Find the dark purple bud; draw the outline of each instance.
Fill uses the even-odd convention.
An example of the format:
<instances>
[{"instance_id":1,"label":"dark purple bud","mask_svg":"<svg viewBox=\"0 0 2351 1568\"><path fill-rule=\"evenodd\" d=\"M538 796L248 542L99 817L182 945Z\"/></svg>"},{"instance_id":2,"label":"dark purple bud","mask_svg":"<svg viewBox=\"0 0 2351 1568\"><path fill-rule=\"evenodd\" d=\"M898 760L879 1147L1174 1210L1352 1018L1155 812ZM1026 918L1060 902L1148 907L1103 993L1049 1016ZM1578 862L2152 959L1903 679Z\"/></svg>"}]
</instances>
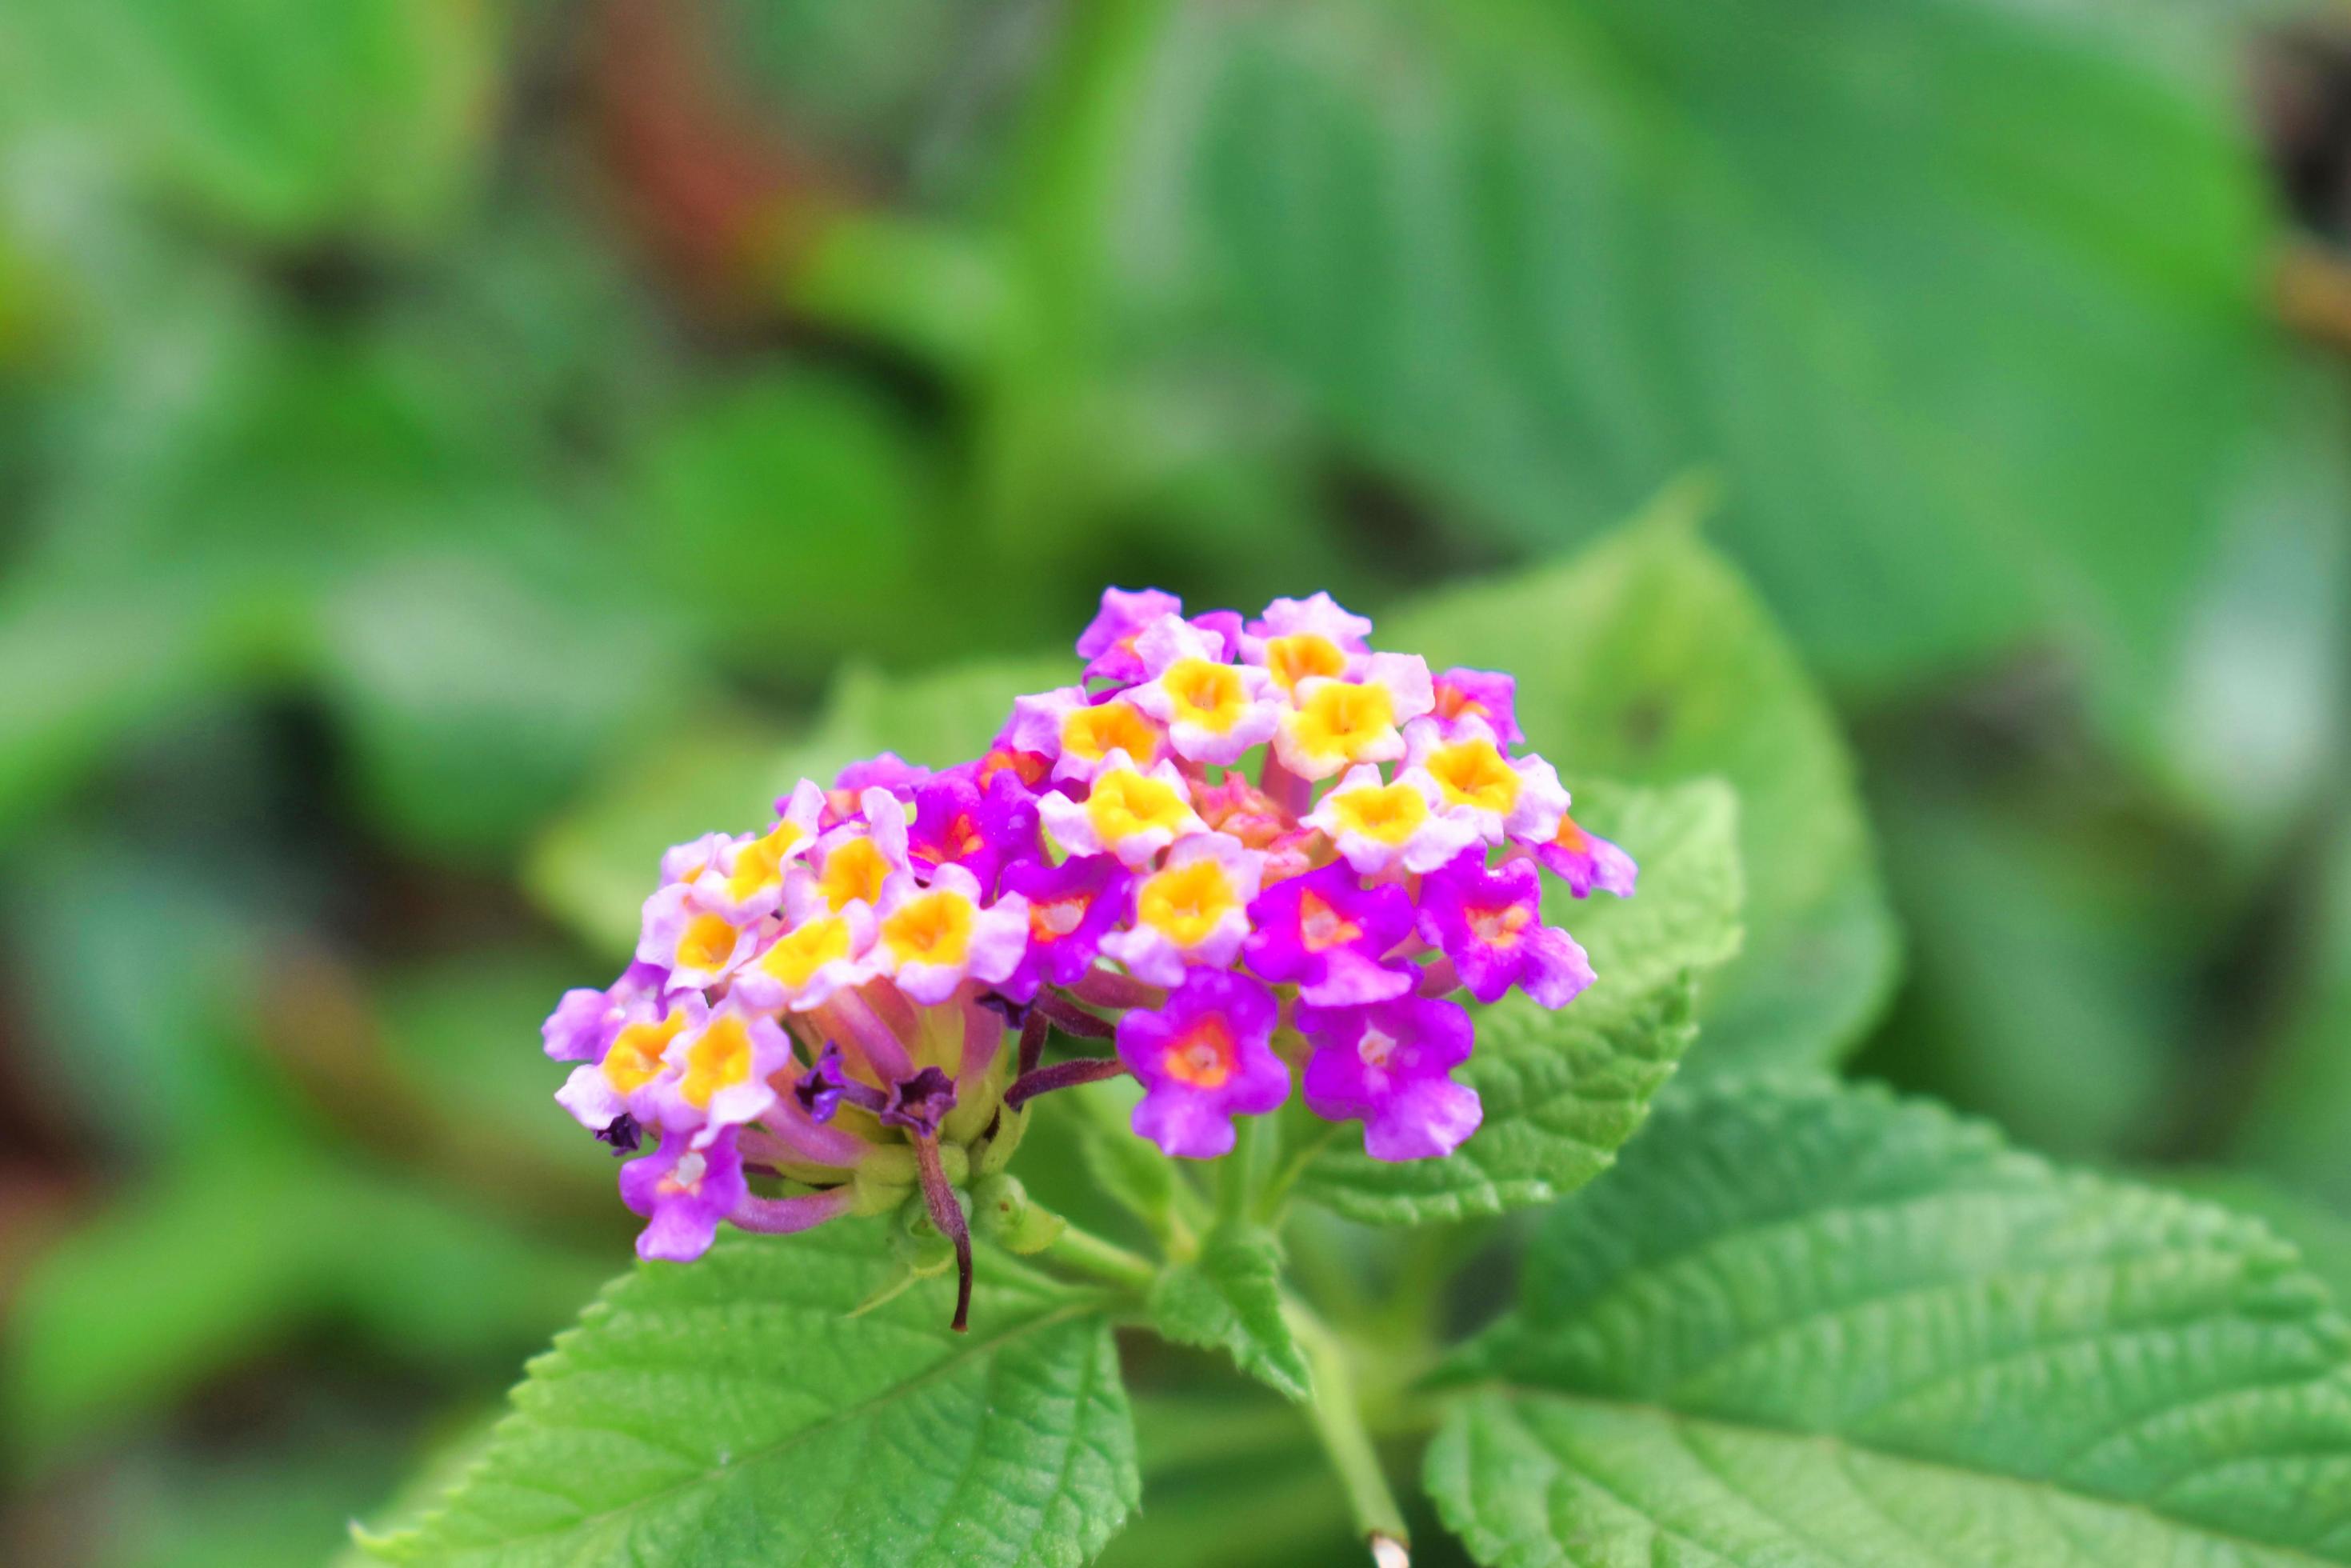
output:
<instances>
[{"instance_id":1,"label":"dark purple bud","mask_svg":"<svg viewBox=\"0 0 2351 1568\"><path fill-rule=\"evenodd\" d=\"M609 1145L616 1157L622 1157L633 1153L640 1147L642 1141L642 1129L635 1118L624 1111L593 1136Z\"/></svg>"},{"instance_id":2,"label":"dark purple bud","mask_svg":"<svg viewBox=\"0 0 2351 1568\"><path fill-rule=\"evenodd\" d=\"M894 1085L888 1103L879 1113L883 1124L900 1126L923 1134L935 1134L940 1120L956 1104L954 1081L937 1066L930 1066Z\"/></svg>"},{"instance_id":3,"label":"dark purple bud","mask_svg":"<svg viewBox=\"0 0 2351 1568\"><path fill-rule=\"evenodd\" d=\"M837 1044L828 1042L814 1067L794 1085L794 1094L813 1121L821 1124L831 1120L843 1100L877 1113L884 1110L888 1102L879 1090L849 1078L843 1069L843 1058Z\"/></svg>"},{"instance_id":4,"label":"dark purple bud","mask_svg":"<svg viewBox=\"0 0 2351 1568\"><path fill-rule=\"evenodd\" d=\"M993 990L983 993L977 999L979 1004L1002 1017L1008 1028L1017 1030L1024 1027L1030 1013L1029 1004L1017 1001Z\"/></svg>"}]
</instances>

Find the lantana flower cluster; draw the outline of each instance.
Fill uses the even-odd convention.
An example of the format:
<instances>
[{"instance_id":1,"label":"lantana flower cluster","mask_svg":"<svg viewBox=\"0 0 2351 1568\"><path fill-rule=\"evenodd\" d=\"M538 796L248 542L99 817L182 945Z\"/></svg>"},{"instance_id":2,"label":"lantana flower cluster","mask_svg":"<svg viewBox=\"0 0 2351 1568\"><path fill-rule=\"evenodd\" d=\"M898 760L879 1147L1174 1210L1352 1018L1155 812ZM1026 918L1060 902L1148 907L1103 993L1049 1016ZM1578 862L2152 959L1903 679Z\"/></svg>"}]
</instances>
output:
<instances>
[{"instance_id":1,"label":"lantana flower cluster","mask_svg":"<svg viewBox=\"0 0 2351 1568\"><path fill-rule=\"evenodd\" d=\"M1583 948L1542 916L1543 871L1574 894L1634 892L1633 860L1576 824L1553 766L1522 748L1511 678L1371 648L1371 623L1322 595L1276 601L1255 621L1227 611L1187 617L1173 594L1111 590L1076 645L1083 668L1073 685L1021 698L984 755L935 773L886 754L849 767L829 786L800 780L761 831L709 834L665 852L632 963L611 988L568 992L543 1030L548 1054L576 1064L557 1099L622 1155L621 1195L647 1221L638 1249L648 1259L691 1260L709 1246L718 1223L777 1233L921 1200L968 1272L968 1233L954 1189L1002 1170L1037 1093L1122 1073L1141 1082L1133 1130L1174 1156L1211 1159L1235 1147L1235 1118L1272 1113L1296 1093L1317 1117L1361 1124L1369 1156L1400 1161L1450 1155L1480 1124L1479 1095L1452 1076L1475 1050L1475 1024L1459 996L1490 1003L1515 988L1546 1008L1564 1007L1594 978ZM1050 1026L1110 1051L1043 1063Z\"/></svg>"}]
</instances>

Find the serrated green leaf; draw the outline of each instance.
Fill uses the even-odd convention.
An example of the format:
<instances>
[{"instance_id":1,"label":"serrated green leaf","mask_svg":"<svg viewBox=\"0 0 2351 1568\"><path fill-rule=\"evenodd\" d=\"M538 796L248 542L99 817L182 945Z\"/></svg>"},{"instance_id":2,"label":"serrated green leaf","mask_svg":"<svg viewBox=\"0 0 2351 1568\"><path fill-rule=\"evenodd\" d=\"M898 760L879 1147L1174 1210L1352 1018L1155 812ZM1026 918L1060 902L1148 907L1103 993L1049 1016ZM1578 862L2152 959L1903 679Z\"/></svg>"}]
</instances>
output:
<instances>
[{"instance_id":1,"label":"serrated green leaf","mask_svg":"<svg viewBox=\"0 0 2351 1568\"><path fill-rule=\"evenodd\" d=\"M1446 1518L1483 1563L1604 1568L1683 1562L1775 1568L2007 1563L2112 1568L2196 1563L2246 1568L2351 1563L2351 1333L2291 1249L2251 1220L2167 1193L2060 1172L1937 1107L1828 1083L1713 1089L1665 1107L1613 1176L1552 1213L1530 1251L1520 1306L1465 1354L1462 1370L1492 1379L1453 1409L1427 1459L1427 1479Z\"/></svg>"},{"instance_id":2,"label":"serrated green leaf","mask_svg":"<svg viewBox=\"0 0 2351 1568\"><path fill-rule=\"evenodd\" d=\"M1241 1368L1292 1399L1309 1398L1311 1371L1283 1315L1280 1295L1280 1256L1275 1239L1260 1228L1226 1225L1207 1235L1196 1258L1166 1270L1154 1288L1148 1301L1154 1325L1167 1337L1187 1345L1228 1351Z\"/></svg>"},{"instance_id":3,"label":"serrated green leaf","mask_svg":"<svg viewBox=\"0 0 2351 1568\"><path fill-rule=\"evenodd\" d=\"M2304 1266L2325 1285L2338 1308L2351 1302L2351 1223L2335 1212L2259 1175L2215 1168L2166 1169L2147 1174L2147 1180L2254 1218L2299 1250Z\"/></svg>"},{"instance_id":4,"label":"serrated green leaf","mask_svg":"<svg viewBox=\"0 0 2351 1568\"><path fill-rule=\"evenodd\" d=\"M1132 1419L1099 1298L1055 1285L998 1256L985 1258L967 1337L948 1331L951 1281L929 1280L863 1317L844 1316L897 1271L872 1221L789 1239L732 1238L692 1265L648 1265L619 1281L537 1363L484 1457L437 1512L373 1548L393 1563L516 1567L677 1563L702 1568L882 1565L891 1568L1073 1568L1101 1548L1137 1501Z\"/></svg>"},{"instance_id":5,"label":"serrated green leaf","mask_svg":"<svg viewBox=\"0 0 2351 1568\"><path fill-rule=\"evenodd\" d=\"M1589 826L1625 843L1644 864L1639 894L1621 904L1601 895L1567 912L1571 925L1589 949L1599 979L1566 1008L1553 1014L1518 996L1478 1010L1478 1049L1458 1076L1482 1097L1484 1124L1446 1158L1387 1164L1368 1158L1351 1130L1343 1130L1307 1165L1297 1191L1350 1218L1374 1223L1412 1224L1489 1215L1545 1202L1573 1191L1604 1170L1638 1126L1695 1036L1696 975L1720 964L1738 949L1740 888L1734 798L1720 783L1700 782L1658 791L1592 790Z\"/></svg>"},{"instance_id":6,"label":"serrated green leaf","mask_svg":"<svg viewBox=\"0 0 2351 1568\"><path fill-rule=\"evenodd\" d=\"M1897 967L1897 941L1847 756L1831 712L1764 610L1729 564L1696 538L1681 514L1694 500L1688 495L1661 502L1656 514L1561 565L1437 594L1384 617L1381 634L1392 645L1425 653L1436 669L1458 664L1511 672L1518 683L1518 714L1531 746L1554 762L1573 788L1593 777L1654 785L1711 773L1730 782L1740 796L1740 853L1747 872L1746 949L1709 981L1699 1009L1708 1041L1692 1071L1825 1064L1856 1043L1883 1004Z\"/></svg>"}]
</instances>

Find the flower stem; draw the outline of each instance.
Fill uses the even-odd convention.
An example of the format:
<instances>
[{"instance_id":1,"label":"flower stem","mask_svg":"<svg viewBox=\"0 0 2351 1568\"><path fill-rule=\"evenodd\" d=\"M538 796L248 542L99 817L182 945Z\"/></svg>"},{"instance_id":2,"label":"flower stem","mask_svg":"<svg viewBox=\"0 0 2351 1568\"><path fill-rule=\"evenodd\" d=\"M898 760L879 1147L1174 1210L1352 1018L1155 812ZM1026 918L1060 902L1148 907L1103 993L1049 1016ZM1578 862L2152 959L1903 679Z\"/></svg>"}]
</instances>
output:
<instances>
[{"instance_id":1,"label":"flower stem","mask_svg":"<svg viewBox=\"0 0 2351 1568\"><path fill-rule=\"evenodd\" d=\"M1054 992L1048 991L1040 994L1032 1006L1051 1023L1074 1038L1090 1039L1113 1039L1115 1034L1114 1025Z\"/></svg>"},{"instance_id":2,"label":"flower stem","mask_svg":"<svg viewBox=\"0 0 2351 1568\"><path fill-rule=\"evenodd\" d=\"M1267 1141L1272 1130L1272 1119L1268 1116L1251 1116L1241 1122L1238 1146L1217 1162L1217 1219L1219 1225L1237 1224L1247 1218L1261 1166L1266 1163Z\"/></svg>"},{"instance_id":3,"label":"flower stem","mask_svg":"<svg viewBox=\"0 0 2351 1568\"><path fill-rule=\"evenodd\" d=\"M925 1132L915 1134L914 1141L922 1187L932 1221L953 1244L957 1270L957 1293L951 1328L957 1333L967 1333L973 1284L973 1260L967 1220L946 1177L935 1135Z\"/></svg>"},{"instance_id":4,"label":"flower stem","mask_svg":"<svg viewBox=\"0 0 2351 1568\"><path fill-rule=\"evenodd\" d=\"M1141 1293L1148 1291L1158 1277L1158 1268L1148 1259L1076 1227L1067 1224L1040 1255L1076 1272Z\"/></svg>"},{"instance_id":5,"label":"flower stem","mask_svg":"<svg viewBox=\"0 0 2351 1568\"><path fill-rule=\"evenodd\" d=\"M1039 1094L1123 1075L1129 1069L1117 1058L1080 1057L1025 1072L1007 1089L1003 1102L1006 1109L1015 1111Z\"/></svg>"},{"instance_id":6,"label":"flower stem","mask_svg":"<svg viewBox=\"0 0 2351 1568\"><path fill-rule=\"evenodd\" d=\"M1280 1168L1272 1173L1258 1197L1257 1215L1263 1224L1279 1227L1290 1189L1321 1152L1332 1142L1339 1129L1336 1124L1326 1124L1290 1150Z\"/></svg>"},{"instance_id":7,"label":"flower stem","mask_svg":"<svg viewBox=\"0 0 2351 1568\"><path fill-rule=\"evenodd\" d=\"M1309 1413L1315 1431L1348 1499L1351 1511L1379 1568L1407 1568L1409 1539L1398 1502L1389 1486L1364 1418L1343 1344L1324 1322L1295 1297L1284 1300L1284 1314L1306 1357L1312 1374L1313 1396Z\"/></svg>"},{"instance_id":8,"label":"flower stem","mask_svg":"<svg viewBox=\"0 0 2351 1568\"><path fill-rule=\"evenodd\" d=\"M1047 1040L1050 1024L1047 1015L1031 1008L1021 1026L1015 1075L1016 1079L1034 1071L1040 1065L1042 1051Z\"/></svg>"}]
</instances>

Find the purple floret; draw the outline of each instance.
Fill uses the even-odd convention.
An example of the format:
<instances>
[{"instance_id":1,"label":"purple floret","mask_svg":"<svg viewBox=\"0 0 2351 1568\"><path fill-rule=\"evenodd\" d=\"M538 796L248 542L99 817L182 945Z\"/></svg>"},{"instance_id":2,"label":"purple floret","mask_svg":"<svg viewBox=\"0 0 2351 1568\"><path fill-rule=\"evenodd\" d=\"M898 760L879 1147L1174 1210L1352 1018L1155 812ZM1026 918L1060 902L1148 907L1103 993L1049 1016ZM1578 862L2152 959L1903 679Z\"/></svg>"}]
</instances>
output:
<instances>
[{"instance_id":1,"label":"purple floret","mask_svg":"<svg viewBox=\"0 0 2351 1568\"><path fill-rule=\"evenodd\" d=\"M1447 1155L1479 1127L1483 1112L1476 1091L1450 1081L1449 1071L1470 1057L1475 1031L1467 1011L1449 1001L1415 997L1361 1008L1299 1009L1298 1025L1315 1047L1302 1078L1309 1109L1327 1120L1363 1120L1366 1153L1375 1160L1398 1161Z\"/></svg>"}]
</instances>

